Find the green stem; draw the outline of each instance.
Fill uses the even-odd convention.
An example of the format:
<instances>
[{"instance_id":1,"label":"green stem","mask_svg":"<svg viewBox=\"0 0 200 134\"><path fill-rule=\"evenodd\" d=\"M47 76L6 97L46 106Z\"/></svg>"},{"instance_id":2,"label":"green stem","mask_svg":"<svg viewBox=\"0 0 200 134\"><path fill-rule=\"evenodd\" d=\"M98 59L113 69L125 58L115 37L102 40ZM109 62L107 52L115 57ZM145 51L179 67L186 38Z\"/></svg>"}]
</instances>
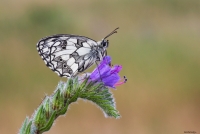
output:
<instances>
[{"instance_id":1,"label":"green stem","mask_svg":"<svg viewBox=\"0 0 200 134\"><path fill-rule=\"evenodd\" d=\"M19 134L41 134L46 131L49 131L57 117L66 113L69 105L74 102L77 101L78 98L82 98L91 101L101 108L107 117L108 116L118 118L120 117L119 113L116 109L114 99L108 88L105 87L102 83L88 82L87 79L80 83L77 78L73 79L69 79L66 83L62 82L59 82L57 87L53 94L50 96L46 96L40 105L30 119L27 117L24 122L19 132Z\"/></svg>"}]
</instances>

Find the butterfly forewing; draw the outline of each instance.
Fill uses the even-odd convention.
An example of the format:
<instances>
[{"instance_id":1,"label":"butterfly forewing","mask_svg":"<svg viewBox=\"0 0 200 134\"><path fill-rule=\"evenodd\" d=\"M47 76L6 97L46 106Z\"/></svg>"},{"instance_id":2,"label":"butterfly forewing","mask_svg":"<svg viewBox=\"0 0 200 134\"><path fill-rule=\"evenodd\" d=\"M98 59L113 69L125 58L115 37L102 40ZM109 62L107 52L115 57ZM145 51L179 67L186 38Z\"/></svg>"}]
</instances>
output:
<instances>
[{"instance_id":1,"label":"butterfly forewing","mask_svg":"<svg viewBox=\"0 0 200 134\"><path fill-rule=\"evenodd\" d=\"M39 41L37 45L37 49L41 57L44 61L47 66L53 71L57 73L59 76L64 77L71 77L75 76L78 72L81 72L85 70L91 66L96 60L97 56L96 55L96 50L98 45L97 42L89 38L83 36L71 35L67 35L62 34L64 35L56 35L44 38Z\"/></svg>"}]
</instances>

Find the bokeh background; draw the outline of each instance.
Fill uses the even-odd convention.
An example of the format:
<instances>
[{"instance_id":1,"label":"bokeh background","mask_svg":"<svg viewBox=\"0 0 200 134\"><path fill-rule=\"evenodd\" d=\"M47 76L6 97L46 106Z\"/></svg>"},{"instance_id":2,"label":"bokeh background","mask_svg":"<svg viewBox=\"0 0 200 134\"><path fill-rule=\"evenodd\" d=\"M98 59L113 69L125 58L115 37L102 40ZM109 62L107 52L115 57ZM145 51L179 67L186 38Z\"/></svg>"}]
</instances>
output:
<instances>
[{"instance_id":1,"label":"bokeh background","mask_svg":"<svg viewBox=\"0 0 200 134\"><path fill-rule=\"evenodd\" d=\"M76 0L72 1L68 0L55 1L51 0L37 0L33 1L21 0L1 0L0 3L0 113L0 134L7 134L17 133L26 116L31 116L46 94L50 95L57 85L61 78L47 68L41 59L36 49L36 44L40 38L53 34L64 33L83 35L99 41L115 28L120 27L117 33L109 38L110 44L108 52L113 58L113 64L120 64L124 66L121 75L126 75L128 79L127 83L112 91L116 101L117 108L122 116L121 119L105 118L101 110L91 103L86 101L80 100L76 103L72 104L66 115L58 118L48 134L64 134L68 133L75 134L160 134L182 134L186 131L193 131L200 133L200 0L102 0Z\"/></svg>"}]
</instances>

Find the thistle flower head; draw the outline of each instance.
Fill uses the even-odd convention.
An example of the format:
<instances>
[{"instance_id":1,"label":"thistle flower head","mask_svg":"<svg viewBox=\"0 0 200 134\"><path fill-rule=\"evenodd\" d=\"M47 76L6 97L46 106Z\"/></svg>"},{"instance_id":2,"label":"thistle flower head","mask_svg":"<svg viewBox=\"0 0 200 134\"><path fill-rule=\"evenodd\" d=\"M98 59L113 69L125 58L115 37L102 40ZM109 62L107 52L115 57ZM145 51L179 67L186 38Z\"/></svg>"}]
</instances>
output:
<instances>
[{"instance_id":1,"label":"thistle flower head","mask_svg":"<svg viewBox=\"0 0 200 134\"><path fill-rule=\"evenodd\" d=\"M89 80L92 81L99 82L103 82L105 86L113 88L115 88L115 87L124 83L128 80L124 77L124 80L121 81L121 79L119 75L120 70L121 72L122 67L121 65L117 65L111 66L111 57L109 56L105 56L101 62L100 63L98 67L94 69L94 70L89 76Z\"/></svg>"}]
</instances>

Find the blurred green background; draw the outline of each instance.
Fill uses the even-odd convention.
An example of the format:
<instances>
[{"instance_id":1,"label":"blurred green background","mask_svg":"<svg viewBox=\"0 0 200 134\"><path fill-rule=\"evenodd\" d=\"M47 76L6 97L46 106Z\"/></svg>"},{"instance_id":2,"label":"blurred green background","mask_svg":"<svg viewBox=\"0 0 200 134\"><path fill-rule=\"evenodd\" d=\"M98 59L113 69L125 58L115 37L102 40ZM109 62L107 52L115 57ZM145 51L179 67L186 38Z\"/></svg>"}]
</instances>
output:
<instances>
[{"instance_id":1,"label":"blurred green background","mask_svg":"<svg viewBox=\"0 0 200 134\"><path fill-rule=\"evenodd\" d=\"M54 34L63 33L83 35L99 41L115 28L120 27L119 32L109 38L110 44L108 50L113 59L112 63L124 65L121 75L126 75L128 79L127 83L112 91L116 100L117 108L122 116L120 119L105 118L101 110L91 103L86 101L80 100L76 103L72 104L66 115L57 119L56 122L48 134L64 134L68 133L75 134L169 134L182 134L186 131L195 131L200 134L200 0L102 0L79 0L69 1L37 0L33 1L19 0L0 0L0 60L1 64L0 73L0 134L6 134L17 133L26 116L31 116L46 94L50 95L53 91L61 78L47 68L41 59L36 49L36 44L40 38Z\"/></svg>"}]
</instances>

